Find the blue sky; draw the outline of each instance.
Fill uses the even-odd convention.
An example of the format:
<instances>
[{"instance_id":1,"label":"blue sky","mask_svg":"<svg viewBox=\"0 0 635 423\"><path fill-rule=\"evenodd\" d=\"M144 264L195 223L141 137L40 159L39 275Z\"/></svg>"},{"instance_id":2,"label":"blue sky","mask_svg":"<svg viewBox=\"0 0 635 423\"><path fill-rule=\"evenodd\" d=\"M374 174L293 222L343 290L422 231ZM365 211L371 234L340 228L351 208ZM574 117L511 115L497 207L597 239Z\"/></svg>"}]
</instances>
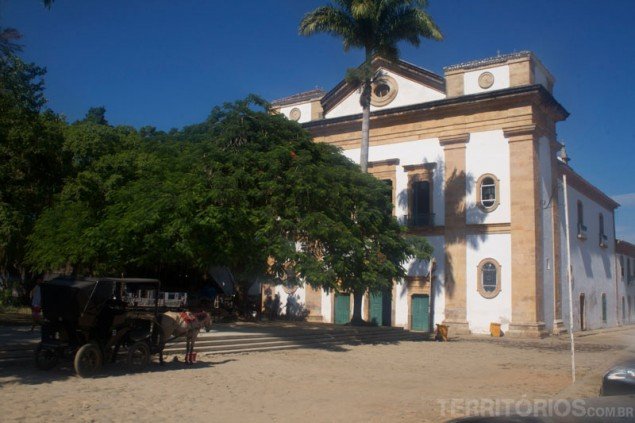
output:
<instances>
[{"instance_id":1,"label":"blue sky","mask_svg":"<svg viewBox=\"0 0 635 423\"><path fill-rule=\"evenodd\" d=\"M313 88L331 89L342 77L346 68L358 65L362 59L361 51L343 52L339 41L328 36L300 37L296 28L303 14L322 4L325 0L268 0L218 1L196 0L57 0L49 12L38 0L0 0L0 26L16 27L24 34L25 58L47 68L46 93L51 108L73 120L81 118L90 106L106 106L108 119L112 124L152 125L165 130L202 121L213 106L254 92L270 100ZM542 0L431 0L430 12L446 36L442 43L426 42L418 49L403 45L401 58L441 74L444 66L514 51L533 50L556 79L554 96L572 115L558 126L559 140L566 142L573 168L623 205L617 212L617 236L635 243L635 83L635 24L635 0L588 1Z\"/></svg>"}]
</instances>

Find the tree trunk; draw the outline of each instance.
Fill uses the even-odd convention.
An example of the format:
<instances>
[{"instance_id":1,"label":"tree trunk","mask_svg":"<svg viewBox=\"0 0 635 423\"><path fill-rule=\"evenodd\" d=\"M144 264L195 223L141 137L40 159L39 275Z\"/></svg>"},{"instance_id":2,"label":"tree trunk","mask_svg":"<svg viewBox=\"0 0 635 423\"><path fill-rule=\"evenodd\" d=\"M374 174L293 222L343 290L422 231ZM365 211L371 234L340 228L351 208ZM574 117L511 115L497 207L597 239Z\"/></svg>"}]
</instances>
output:
<instances>
[{"instance_id":1,"label":"tree trunk","mask_svg":"<svg viewBox=\"0 0 635 423\"><path fill-rule=\"evenodd\" d=\"M364 322L362 318L362 301L364 294L363 292L359 293L355 292L353 294L353 304L354 302L353 311L353 315L351 320L351 324L355 325L363 324Z\"/></svg>"},{"instance_id":2,"label":"tree trunk","mask_svg":"<svg viewBox=\"0 0 635 423\"><path fill-rule=\"evenodd\" d=\"M362 135L360 151L360 167L362 172L367 173L368 169L369 147L370 112L372 89L372 74L370 76L372 55L367 47L366 52L365 74L360 101L362 108ZM361 324L364 322L362 318L362 301L364 293L353 293L354 301L353 316L351 322L353 324Z\"/></svg>"},{"instance_id":3,"label":"tree trunk","mask_svg":"<svg viewBox=\"0 0 635 423\"><path fill-rule=\"evenodd\" d=\"M371 98L371 80L364 81L360 102L363 110L362 117L362 133L360 157L360 167L362 172L366 173L368 169L369 143L370 106Z\"/></svg>"}]
</instances>

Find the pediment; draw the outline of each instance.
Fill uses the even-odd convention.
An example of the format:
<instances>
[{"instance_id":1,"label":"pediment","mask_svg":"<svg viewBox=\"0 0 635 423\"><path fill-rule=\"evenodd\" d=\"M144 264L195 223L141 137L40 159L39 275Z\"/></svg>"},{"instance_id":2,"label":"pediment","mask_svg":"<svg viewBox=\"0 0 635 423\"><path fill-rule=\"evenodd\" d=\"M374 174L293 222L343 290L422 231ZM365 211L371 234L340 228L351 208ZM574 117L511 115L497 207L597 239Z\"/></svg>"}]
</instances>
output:
<instances>
[{"instance_id":1,"label":"pediment","mask_svg":"<svg viewBox=\"0 0 635 423\"><path fill-rule=\"evenodd\" d=\"M381 58L375 58L373 62L373 68L380 76L378 81L373 87L373 96L371 104L371 111L382 110L443 99L446 97L445 90L445 80L441 76L403 61L389 62ZM362 112L360 101L360 92L358 88L343 80L322 98L321 102L325 119L358 114Z\"/></svg>"}]
</instances>

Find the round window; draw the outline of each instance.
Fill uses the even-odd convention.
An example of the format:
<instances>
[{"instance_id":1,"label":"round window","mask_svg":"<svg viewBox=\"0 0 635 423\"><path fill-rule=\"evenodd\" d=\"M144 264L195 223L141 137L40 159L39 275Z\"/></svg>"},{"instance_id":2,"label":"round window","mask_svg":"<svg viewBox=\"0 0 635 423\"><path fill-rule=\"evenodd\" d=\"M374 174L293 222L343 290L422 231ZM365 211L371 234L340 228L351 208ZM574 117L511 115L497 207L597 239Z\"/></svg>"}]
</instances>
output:
<instances>
[{"instance_id":1,"label":"round window","mask_svg":"<svg viewBox=\"0 0 635 423\"><path fill-rule=\"evenodd\" d=\"M291 110L289 116L291 120L295 121L299 121L299 120L301 117L301 113L300 109L296 107Z\"/></svg>"},{"instance_id":2,"label":"round window","mask_svg":"<svg viewBox=\"0 0 635 423\"><path fill-rule=\"evenodd\" d=\"M375 86L374 91L374 93L376 97L381 98L385 97L389 94L390 90L390 86L387 84L382 82Z\"/></svg>"},{"instance_id":3,"label":"round window","mask_svg":"<svg viewBox=\"0 0 635 423\"><path fill-rule=\"evenodd\" d=\"M371 99L371 104L376 107L382 107L391 103L397 95L398 91L397 83L395 79L387 75L382 75L372 84Z\"/></svg>"}]
</instances>

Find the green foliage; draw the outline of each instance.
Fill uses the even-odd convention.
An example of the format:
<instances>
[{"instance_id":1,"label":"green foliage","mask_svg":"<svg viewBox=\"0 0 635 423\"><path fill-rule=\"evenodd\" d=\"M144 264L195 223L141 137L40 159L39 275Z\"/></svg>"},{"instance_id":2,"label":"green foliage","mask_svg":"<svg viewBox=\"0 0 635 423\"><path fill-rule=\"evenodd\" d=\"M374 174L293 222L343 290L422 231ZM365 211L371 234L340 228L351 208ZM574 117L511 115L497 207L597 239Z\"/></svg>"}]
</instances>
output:
<instances>
[{"instance_id":1,"label":"green foliage","mask_svg":"<svg viewBox=\"0 0 635 423\"><path fill-rule=\"evenodd\" d=\"M384 183L360 172L358 167L340 154L334 147L314 143L307 132L296 123L269 112L267 103L252 95L245 100L214 108L206 121L169 134L146 128L138 133L132 129L81 122L67 128L64 149L69 155L74 171L53 206L42 214L30 239L29 261L40 271L70 264L84 273L155 273L162 268L179 265L203 274L210 265L228 265L246 286L255 274L280 277L289 266L312 283L330 289L340 288L350 290L378 289L403 275L402 262L417 253L402 235L398 224L391 214L390 194Z\"/></svg>"},{"instance_id":2,"label":"green foliage","mask_svg":"<svg viewBox=\"0 0 635 423\"><path fill-rule=\"evenodd\" d=\"M105 117L106 111L105 107L101 106L99 107L91 107L87 112L83 121L83 122L87 123L91 123L97 125L109 125Z\"/></svg>"},{"instance_id":3,"label":"green foliage","mask_svg":"<svg viewBox=\"0 0 635 423\"><path fill-rule=\"evenodd\" d=\"M344 50L348 51L351 47L365 49L367 61L377 55L393 61L399 57L398 42L405 41L418 47L422 38L441 40L442 35L439 29L425 10L428 2L420 0L340 0L334 4L320 7L306 14L300 23L299 30L300 34L308 36L318 33L326 33L342 39Z\"/></svg>"},{"instance_id":4,"label":"green foliage","mask_svg":"<svg viewBox=\"0 0 635 423\"><path fill-rule=\"evenodd\" d=\"M45 102L42 92L44 70L32 64L27 64L17 57L11 55L0 57L0 273L6 276L10 272L24 274L24 257L26 240L40 211L51 203L53 195L60 189L66 166L62 151L64 122L53 113L40 111Z\"/></svg>"}]
</instances>

